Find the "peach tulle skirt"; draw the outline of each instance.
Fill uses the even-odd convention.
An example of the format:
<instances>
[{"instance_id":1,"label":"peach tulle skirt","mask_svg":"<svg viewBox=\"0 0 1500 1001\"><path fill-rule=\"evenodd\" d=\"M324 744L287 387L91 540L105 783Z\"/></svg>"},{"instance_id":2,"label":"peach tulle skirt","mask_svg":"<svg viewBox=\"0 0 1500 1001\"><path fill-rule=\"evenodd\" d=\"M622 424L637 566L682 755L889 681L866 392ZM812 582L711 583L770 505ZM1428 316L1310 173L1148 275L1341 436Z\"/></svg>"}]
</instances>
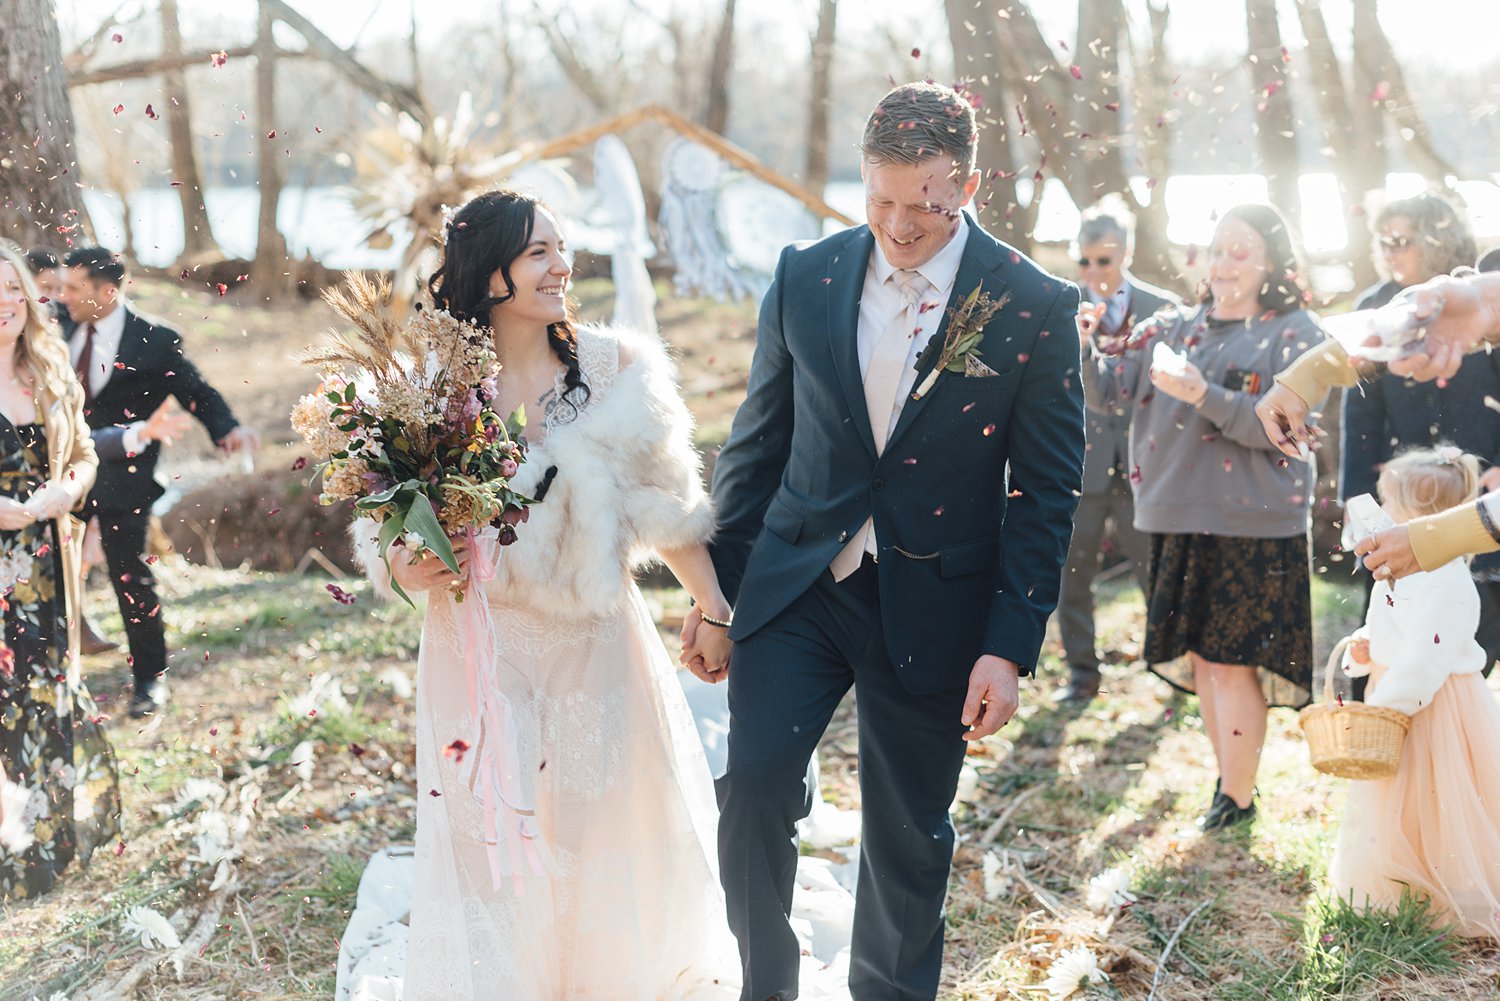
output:
<instances>
[{"instance_id":1,"label":"peach tulle skirt","mask_svg":"<svg viewBox=\"0 0 1500 1001\"><path fill-rule=\"evenodd\" d=\"M1350 782L1348 800L1329 874L1332 887L1342 898L1393 910L1406 887L1430 900L1434 916L1464 936L1500 939L1500 704L1479 673L1451 676L1427 707L1413 717L1397 774L1388 780Z\"/></svg>"}]
</instances>

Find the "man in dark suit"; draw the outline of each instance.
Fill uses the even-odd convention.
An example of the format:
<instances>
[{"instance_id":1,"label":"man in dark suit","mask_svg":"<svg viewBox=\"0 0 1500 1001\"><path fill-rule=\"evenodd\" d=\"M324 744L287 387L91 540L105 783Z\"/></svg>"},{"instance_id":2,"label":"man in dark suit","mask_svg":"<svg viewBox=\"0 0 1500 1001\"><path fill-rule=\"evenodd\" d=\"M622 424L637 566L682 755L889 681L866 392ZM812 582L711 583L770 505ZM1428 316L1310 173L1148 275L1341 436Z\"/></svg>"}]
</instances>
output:
<instances>
[{"instance_id":1,"label":"man in dark suit","mask_svg":"<svg viewBox=\"0 0 1500 1001\"><path fill-rule=\"evenodd\" d=\"M170 396L202 423L219 447L229 452L258 448L257 434L239 424L221 395L208 384L186 356L178 332L139 315L126 306L121 290L125 268L107 249L77 248L66 255L62 299L75 326L69 340L71 356L86 391L85 417L101 442L100 468L87 508L98 521L100 538L126 630L135 685L129 711L136 718L157 710L167 697L161 679L166 667L166 648L159 600L146 550L151 506L164 492L154 475L161 445L144 434L147 419Z\"/></svg>"},{"instance_id":2,"label":"man in dark suit","mask_svg":"<svg viewBox=\"0 0 1500 1001\"><path fill-rule=\"evenodd\" d=\"M1032 675L1057 591L1080 481L1084 441L1076 318L1078 291L988 235L961 211L978 187L974 109L949 87L912 83L886 94L867 122L861 149L869 224L783 253L763 303L747 396L716 466L713 491L720 521L712 559L734 611L730 635L737 643L728 673L731 720L727 772L719 782L721 867L731 927L740 943L744 1001L797 996L798 946L788 923L797 857L795 824L811 807L805 769L831 716L851 685L857 689L863 831L849 983L856 999L935 998L941 968L944 894L955 836L948 815L967 743L997 731L1017 709L1019 676ZM1001 306L986 324L955 328L951 312L978 289ZM697 630L723 627L692 610L685 625L685 657L690 663ZM944 349L957 334L982 335L968 358Z\"/></svg>"},{"instance_id":3,"label":"man in dark suit","mask_svg":"<svg viewBox=\"0 0 1500 1001\"><path fill-rule=\"evenodd\" d=\"M1097 696L1101 679L1094 618L1093 582L1101 569L1106 523L1112 523L1116 550L1124 556L1144 594L1150 537L1134 528L1134 510L1129 461L1129 410L1101 414L1091 410L1086 413L1087 441L1082 490L1068 559L1064 567L1057 614L1059 629L1069 667L1069 682L1053 696L1056 701L1083 704ZM1077 241L1080 282L1085 302L1104 312L1095 338L1104 345L1127 336L1136 323L1168 305L1181 305L1176 295L1138 280L1128 269L1133 250L1134 219L1119 199L1107 199L1084 212Z\"/></svg>"}]
</instances>

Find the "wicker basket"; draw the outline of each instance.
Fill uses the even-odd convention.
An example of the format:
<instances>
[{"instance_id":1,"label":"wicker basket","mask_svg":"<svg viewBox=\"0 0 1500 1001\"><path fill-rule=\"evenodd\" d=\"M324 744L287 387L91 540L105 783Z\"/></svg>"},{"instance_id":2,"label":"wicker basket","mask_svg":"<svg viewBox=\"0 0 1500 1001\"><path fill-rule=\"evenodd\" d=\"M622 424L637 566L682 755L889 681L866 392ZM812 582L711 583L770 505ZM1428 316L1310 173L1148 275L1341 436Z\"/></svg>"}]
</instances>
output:
<instances>
[{"instance_id":1,"label":"wicker basket","mask_svg":"<svg viewBox=\"0 0 1500 1001\"><path fill-rule=\"evenodd\" d=\"M1343 778L1365 780L1388 778L1397 772L1402 745L1410 726L1410 716L1395 710L1354 701L1339 704L1334 697L1333 678L1343 652L1351 641L1347 637L1336 645L1330 656L1325 674L1324 702L1305 707L1299 714L1299 724L1305 736L1313 767L1321 772Z\"/></svg>"}]
</instances>

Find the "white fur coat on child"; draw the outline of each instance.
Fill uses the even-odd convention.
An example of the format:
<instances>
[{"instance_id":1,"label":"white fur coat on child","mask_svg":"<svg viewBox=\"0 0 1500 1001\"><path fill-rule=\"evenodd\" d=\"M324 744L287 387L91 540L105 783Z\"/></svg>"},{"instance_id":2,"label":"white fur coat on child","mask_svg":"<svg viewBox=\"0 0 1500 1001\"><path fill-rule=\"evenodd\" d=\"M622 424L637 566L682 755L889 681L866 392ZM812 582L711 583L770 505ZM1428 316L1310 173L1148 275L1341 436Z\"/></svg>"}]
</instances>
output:
<instances>
[{"instance_id":1,"label":"white fur coat on child","mask_svg":"<svg viewBox=\"0 0 1500 1001\"><path fill-rule=\"evenodd\" d=\"M1458 559L1429 572L1420 572L1398 580L1394 589L1385 580L1375 582L1365 623L1352 637L1369 639L1371 664L1357 665L1347 651L1344 656L1344 669L1350 676L1364 676L1375 664L1384 668L1384 673L1366 695L1367 704L1387 707L1411 715L1428 705L1450 675L1473 673L1483 669L1487 657L1475 639L1480 617L1480 599L1465 560Z\"/></svg>"},{"instance_id":2,"label":"white fur coat on child","mask_svg":"<svg viewBox=\"0 0 1500 1001\"><path fill-rule=\"evenodd\" d=\"M551 465L557 471L543 502L530 507L529 521L517 526L518 542L500 551L495 578L485 588L492 601L526 606L559 618L592 617L607 615L625 597L633 569L654 558L655 551L707 541L714 527L711 506L702 484L700 459L692 444L693 421L680 396L674 368L658 338L622 328L586 326L578 330L579 362L591 396L571 395L580 408L575 418L565 402L539 431L531 424L536 440L512 484L524 494L533 494ZM391 597L388 572L377 554L374 522L360 517L350 526L357 558L383 596Z\"/></svg>"}]
</instances>

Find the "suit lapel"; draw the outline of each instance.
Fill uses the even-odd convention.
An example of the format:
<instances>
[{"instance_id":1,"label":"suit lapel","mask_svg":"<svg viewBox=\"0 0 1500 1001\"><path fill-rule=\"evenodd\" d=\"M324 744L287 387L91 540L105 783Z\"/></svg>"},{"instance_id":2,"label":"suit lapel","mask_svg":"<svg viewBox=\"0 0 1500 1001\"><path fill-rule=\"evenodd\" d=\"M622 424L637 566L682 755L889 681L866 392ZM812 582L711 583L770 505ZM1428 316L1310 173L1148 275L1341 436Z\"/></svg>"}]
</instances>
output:
<instances>
[{"instance_id":1,"label":"suit lapel","mask_svg":"<svg viewBox=\"0 0 1500 1001\"><path fill-rule=\"evenodd\" d=\"M147 350L146 335L149 326L134 314L127 311L126 318L119 345L116 352L115 363L108 379L97 395L102 396L118 385L125 374L140 371Z\"/></svg>"},{"instance_id":2,"label":"suit lapel","mask_svg":"<svg viewBox=\"0 0 1500 1001\"><path fill-rule=\"evenodd\" d=\"M977 287L982 286L983 292L998 300L1006 286L999 273L1004 261L1001 245L965 216L965 224L971 228L952 290L941 320L927 347L918 357L918 369L912 393L905 401L895 427L886 446L887 453L925 407L937 385L920 399L914 398L916 390L934 368L948 329L951 312ZM979 350L982 356L990 345L981 343ZM939 374L938 380L958 376Z\"/></svg>"},{"instance_id":3,"label":"suit lapel","mask_svg":"<svg viewBox=\"0 0 1500 1001\"><path fill-rule=\"evenodd\" d=\"M851 417L863 442L873 458L876 453L858 357L858 333L860 304L870 256L875 240L867 227L861 227L846 243L842 251L831 261L829 266L828 327L831 351L838 380L844 393Z\"/></svg>"}]
</instances>

